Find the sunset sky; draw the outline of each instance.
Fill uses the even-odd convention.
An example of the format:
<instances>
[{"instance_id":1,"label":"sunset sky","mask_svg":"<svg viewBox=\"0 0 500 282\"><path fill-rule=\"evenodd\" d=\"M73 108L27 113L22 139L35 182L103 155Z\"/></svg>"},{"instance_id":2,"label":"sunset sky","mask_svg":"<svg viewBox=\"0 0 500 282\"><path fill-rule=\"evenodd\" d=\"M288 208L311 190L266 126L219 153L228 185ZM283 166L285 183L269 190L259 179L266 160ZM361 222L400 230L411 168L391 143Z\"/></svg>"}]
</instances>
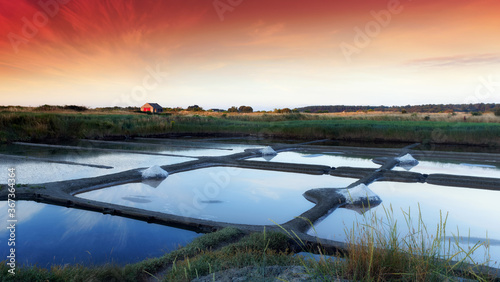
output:
<instances>
[{"instance_id":1,"label":"sunset sky","mask_svg":"<svg viewBox=\"0 0 500 282\"><path fill-rule=\"evenodd\" d=\"M155 102L165 107L186 107L195 103L206 109L248 105L257 110L312 105L396 105L440 103L500 103L500 0L465 1L405 0L366 1L288 0L122 0L0 0L0 105L38 106L44 104L103 106L140 106L146 102Z\"/></svg>"}]
</instances>

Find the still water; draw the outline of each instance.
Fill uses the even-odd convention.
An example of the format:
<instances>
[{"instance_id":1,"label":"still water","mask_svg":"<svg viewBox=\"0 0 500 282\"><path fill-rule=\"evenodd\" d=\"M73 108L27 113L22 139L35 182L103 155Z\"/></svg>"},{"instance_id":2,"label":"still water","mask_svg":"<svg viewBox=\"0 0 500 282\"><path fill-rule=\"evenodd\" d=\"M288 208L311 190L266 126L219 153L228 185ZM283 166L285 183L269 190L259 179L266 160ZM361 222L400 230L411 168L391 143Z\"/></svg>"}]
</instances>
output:
<instances>
[{"instance_id":1,"label":"still water","mask_svg":"<svg viewBox=\"0 0 500 282\"><path fill-rule=\"evenodd\" d=\"M315 188L343 188L357 180L324 175L320 176L235 168L213 167L169 175L164 181L131 183L83 193L79 197L183 216L234 223L262 225L287 222L314 206L301 195L306 191ZM118 217L30 202L19 202L18 206L19 214L19 262L46 267L54 263L67 263L100 264L112 261L121 264L139 261L147 257L158 256L190 241L199 235L195 233ZM113 167L108 169L17 159L7 159L0 164L0 172L16 167L16 182L24 184L49 182L99 176L137 168L179 163L192 160L200 156L222 156L244 151L249 148L263 148L255 145L173 140L135 140L129 144L79 142L67 145L171 154L179 156L163 156L134 154L123 152L109 152L45 148L15 145L0 146L0 154L6 154L44 158L56 161L66 161ZM384 209L392 206L393 214L402 232L407 230L403 211L409 212L413 218L417 218L419 208L430 235L434 232L441 213L448 216L446 236L461 235L461 246L468 247L467 239L472 243L489 241L489 252L493 261L500 261L500 229L497 218L499 213L500 192L449 187L417 183L375 182L369 186L384 202L364 215L384 217ZM262 161L315 164L333 167L345 166L371 168L380 167L367 158L361 158L345 155L339 152L325 150L321 153L295 152L282 152L272 158L255 158L251 160ZM410 171L428 174L440 173L500 178L500 167L479 164L422 161ZM362 222L363 216L351 210L338 209L314 227L318 236L339 241L345 240L344 227L351 227L357 222ZM8 231L4 227L0 231L0 241L4 242ZM7 173L0 173L0 183L7 183ZM474 257L480 260L484 257L484 252L478 251ZM5 212L0 214L0 221L6 223ZM6 202L0 202L0 209L6 210ZM7 255L6 245L0 255Z\"/></svg>"},{"instance_id":2,"label":"still water","mask_svg":"<svg viewBox=\"0 0 500 282\"><path fill-rule=\"evenodd\" d=\"M499 191L494 191L448 187L418 183L375 182L368 187L383 200L381 205L373 208L362 215L351 210L341 208L336 210L307 233L323 238L339 241L346 241L346 231L351 229L359 223L370 222L373 215L387 222L386 211L392 210L391 214L393 219L397 221L398 230L403 238L408 232L406 219L410 218L414 221L413 225L416 229L420 212L429 235L435 235L441 214L444 221L447 214L446 228L446 238L454 242L453 235L461 240L460 246L466 249L479 242L489 243L490 247L488 251L491 256L492 264L498 262L495 267L499 267L500 259L500 226L497 221L500 213L500 195ZM486 249L482 247L473 254L475 259L482 262L487 254Z\"/></svg>"},{"instance_id":3,"label":"still water","mask_svg":"<svg viewBox=\"0 0 500 282\"><path fill-rule=\"evenodd\" d=\"M157 257L185 245L200 235L194 232L108 215L33 202L20 201L16 203L17 220L16 227L16 258L19 265L37 265L41 267L49 267L53 264L73 264L96 265L108 263L124 264L138 262L147 258ZM0 250L0 254L4 259L9 255L6 241L9 237L9 232L7 228L7 204L3 200L0 204L0 220L1 224L0 233L0 241L5 243Z\"/></svg>"},{"instance_id":4,"label":"still water","mask_svg":"<svg viewBox=\"0 0 500 282\"><path fill-rule=\"evenodd\" d=\"M344 187L352 183L352 179L336 177L325 175L320 176L238 168L214 167L201 169L169 175L165 180L152 186L145 183L132 183L110 187L77 195L78 197L116 204L129 206L183 216L234 223L266 225L275 222L280 224L290 220L311 208L315 205L307 200L301 195L306 191L313 188L332 187Z\"/></svg>"},{"instance_id":5,"label":"still water","mask_svg":"<svg viewBox=\"0 0 500 282\"><path fill-rule=\"evenodd\" d=\"M332 167L347 166L369 168L378 168L379 166L371 161L371 159L358 158L354 157L346 156L339 152L335 152L330 152L319 153L296 152L281 152L275 156L267 160L261 157L252 159L250 160L261 161L278 162L289 163L304 164L319 165L323 165Z\"/></svg>"}]
</instances>

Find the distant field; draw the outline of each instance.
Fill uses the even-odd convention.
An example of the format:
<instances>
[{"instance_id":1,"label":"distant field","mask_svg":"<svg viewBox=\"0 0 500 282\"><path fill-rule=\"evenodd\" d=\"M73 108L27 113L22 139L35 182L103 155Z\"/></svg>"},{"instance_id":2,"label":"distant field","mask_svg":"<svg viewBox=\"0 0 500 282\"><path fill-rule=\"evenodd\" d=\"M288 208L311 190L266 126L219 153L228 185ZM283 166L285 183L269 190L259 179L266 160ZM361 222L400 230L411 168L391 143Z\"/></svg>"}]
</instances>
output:
<instances>
[{"instance_id":1,"label":"distant field","mask_svg":"<svg viewBox=\"0 0 500 282\"><path fill-rule=\"evenodd\" d=\"M392 142L417 142L441 144L452 144L494 146L500 146L500 117L488 113L478 116L463 113L451 114L410 114L375 112L365 113L305 114L301 113L281 114L263 113L237 114L180 112L175 114L150 115L123 111L111 114L100 112L73 113L69 112L5 112L0 112L0 142L25 141L53 141L83 138L113 138L178 134L205 134L250 135L264 137L287 138L309 140L326 138L338 140L344 140Z\"/></svg>"}]
</instances>

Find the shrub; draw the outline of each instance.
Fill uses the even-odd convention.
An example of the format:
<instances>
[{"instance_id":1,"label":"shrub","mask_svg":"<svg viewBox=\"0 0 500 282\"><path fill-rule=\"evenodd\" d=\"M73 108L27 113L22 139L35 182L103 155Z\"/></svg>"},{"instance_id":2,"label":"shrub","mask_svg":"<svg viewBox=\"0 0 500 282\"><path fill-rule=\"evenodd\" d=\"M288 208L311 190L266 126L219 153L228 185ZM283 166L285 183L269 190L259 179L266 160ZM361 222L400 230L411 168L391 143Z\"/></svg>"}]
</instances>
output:
<instances>
[{"instance_id":1,"label":"shrub","mask_svg":"<svg viewBox=\"0 0 500 282\"><path fill-rule=\"evenodd\" d=\"M253 112L253 108L249 106L240 106L238 110L239 112L244 113L251 113Z\"/></svg>"},{"instance_id":2,"label":"shrub","mask_svg":"<svg viewBox=\"0 0 500 282\"><path fill-rule=\"evenodd\" d=\"M192 105L194 106L189 106L187 109L187 111L195 111L195 112L199 111L203 111L203 108L197 105Z\"/></svg>"},{"instance_id":3,"label":"shrub","mask_svg":"<svg viewBox=\"0 0 500 282\"><path fill-rule=\"evenodd\" d=\"M500 107L499 107L495 109L494 112L495 116L500 116Z\"/></svg>"},{"instance_id":4,"label":"shrub","mask_svg":"<svg viewBox=\"0 0 500 282\"><path fill-rule=\"evenodd\" d=\"M471 115L474 116L482 116L482 113L480 112L472 112Z\"/></svg>"},{"instance_id":5,"label":"shrub","mask_svg":"<svg viewBox=\"0 0 500 282\"><path fill-rule=\"evenodd\" d=\"M37 111L54 111L59 110L63 107L59 106L51 105L46 104L35 108L34 110Z\"/></svg>"},{"instance_id":6,"label":"shrub","mask_svg":"<svg viewBox=\"0 0 500 282\"><path fill-rule=\"evenodd\" d=\"M65 108L63 109L70 110L71 110L79 112L87 111L88 109L88 108L84 106L71 105L67 105L63 107Z\"/></svg>"}]
</instances>

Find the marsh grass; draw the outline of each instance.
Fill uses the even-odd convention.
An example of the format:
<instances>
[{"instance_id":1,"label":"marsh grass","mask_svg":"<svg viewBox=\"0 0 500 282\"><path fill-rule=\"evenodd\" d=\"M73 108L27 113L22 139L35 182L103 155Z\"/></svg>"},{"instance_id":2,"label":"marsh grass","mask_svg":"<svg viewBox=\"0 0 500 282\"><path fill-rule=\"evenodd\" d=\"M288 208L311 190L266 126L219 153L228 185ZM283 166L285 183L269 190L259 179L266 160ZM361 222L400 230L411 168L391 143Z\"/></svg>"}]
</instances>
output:
<instances>
[{"instance_id":1,"label":"marsh grass","mask_svg":"<svg viewBox=\"0 0 500 282\"><path fill-rule=\"evenodd\" d=\"M326 281L337 279L346 279L354 281L454 281L459 277L492 282L493 278L475 271L480 264L472 260L472 255L482 244L476 244L470 249L466 250L460 246L458 236L451 240L445 240L447 216L440 215L440 221L435 232L430 233L425 225L420 212L415 220L409 211L404 213L407 232L400 233L392 208L384 209L385 219L379 218L375 214L363 216L363 220L346 229L347 241L347 248L344 253L328 254L322 246L310 250L295 232L287 230L280 226L283 232L259 232L246 235L237 229L228 228L197 238L185 247L159 257L124 266L108 265L92 267L77 266L53 266L50 270L34 267L17 269L16 277L8 276L6 264L0 265L0 273L5 281L158 281L189 281L200 276L213 275L214 280L216 272L251 266L257 277L267 277L266 268L270 266L303 266L306 274L315 279ZM290 248L293 244L302 246L304 252L314 252L321 254L321 259L313 260L294 255ZM327 255L337 255L336 259Z\"/></svg>"},{"instance_id":2,"label":"marsh grass","mask_svg":"<svg viewBox=\"0 0 500 282\"><path fill-rule=\"evenodd\" d=\"M328 139L371 142L413 142L445 144L458 144L500 146L500 124L492 122L460 122L454 118L447 120L440 120L431 116L428 122L417 115L413 118L412 115L352 116L305 114L296 113L288 114L262 114L244 115L232 114L225 117L221 115L182 115L106 114L70 114L23 112L0 112L0 142L25 141L44 142L48 140L52 141L69 140L83 138L93 139L164 135L172 134L209 135L217 134L242 135L277 138L291 138L301 140ZM492 115L492 119L500 119Z\"/></svg>"},{"instance_id":3,"label":"marsh grass","mask_svg":"<svg viewBox=\"0 0 500 282\"><path fill-rule=\"evenodd\" d=\"M226 246L218 250L212 251L202 251L198 255L190 257L185 257L182 261L176 262L164 278L165 281L189 281L194 278L234 268L240 268L249 266L253 267L264 276L265 267L269 266L280 265L284 266L291 265L295 265L300 263L299 259L290 255L288 248L288 237L281 233L269 232L264 232L260 233L253 233L244 237L238 242Z\"/></svg>"},{"instance_id":4,"label":"marsh grass","mask_svg":"<svg viewBox=\"0 0 500 282\"><path fill-rule=\"evenodd\" d=\"M365 213L360 221L353 223L352 227L345 227L347 247L344 254L337 254L341 260L324 257L318 262L314 264L303 264L310 267L309 272L318 277L338 277L358 281L385 281L389 280L406 281L435 281L454 280L458 277L467 278L482 281L491 281L495 279L477 270L489 262L487 256L484 262L475 261L473 253L480 249L485 248L487 253L487 244L477 243L468 248L464 248L458 240L459 234L453 235L453 239L446 240L446 231L447 215L439 214L439 222L432 234L425 224L419 207L417 218L413 218L410 211L403 211L405 230L400 230L391 207L387 208L383 207L384 217L379 217L375 213Z\"/></svg>"}]
</instances>

